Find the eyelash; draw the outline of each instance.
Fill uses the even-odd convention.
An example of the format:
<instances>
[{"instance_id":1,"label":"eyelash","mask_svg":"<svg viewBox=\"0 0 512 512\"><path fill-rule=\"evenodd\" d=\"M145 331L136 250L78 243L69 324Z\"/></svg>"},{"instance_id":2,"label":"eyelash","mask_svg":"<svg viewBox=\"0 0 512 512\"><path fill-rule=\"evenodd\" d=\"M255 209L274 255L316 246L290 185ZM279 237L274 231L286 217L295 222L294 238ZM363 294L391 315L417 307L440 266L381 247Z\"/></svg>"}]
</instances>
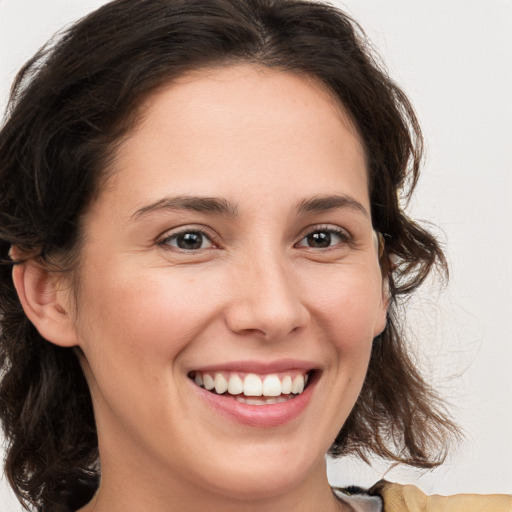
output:
<instances>
[{"instance_id":1,"label":"eyelash","mask_svg":"<svg viewBox=\"0 0 512 512\"><path fill-rule=\"evenodd\" d=\"M170 248L185 253L194 253L203 250L207 250L216 247L214 237L208 233L201 227L196 228L192 226L180 230L171 234L167 234L156 243L159 246ZM340 245L347 244L351 244L352 240L351 236L344 229L331 226L322 225L318 226L311 226L305 231L299 241L294 244L294 247L302 247L311 250L331 250ZM203 242L206 238L211 245L207 248L187 249L182 248L171 245L170 241L175 240L181 235L187 234L196 234L201 236ZM316 233L326 233L330 235L335 235L340 238L340 242L326 247L309 247L305 245L300 245L300 243Z\"/></svg>"}]
</instances>

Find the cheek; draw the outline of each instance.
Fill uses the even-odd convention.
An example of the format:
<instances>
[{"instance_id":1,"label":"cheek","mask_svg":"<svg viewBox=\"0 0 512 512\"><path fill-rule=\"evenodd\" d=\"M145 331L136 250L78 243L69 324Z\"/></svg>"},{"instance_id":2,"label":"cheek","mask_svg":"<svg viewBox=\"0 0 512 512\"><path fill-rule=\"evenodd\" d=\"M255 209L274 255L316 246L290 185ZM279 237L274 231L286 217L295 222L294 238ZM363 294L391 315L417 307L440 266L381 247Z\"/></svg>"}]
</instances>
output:
<instances>
[{"instance_id":1,"label":"cheek","mask_svg":"<svg viewBox=\"0 0 512 512\"><path fill-rule=\"evenodd\" d=\"M130 273L126 272L112 273L83 282L80 295L80 342L86 361L86 375L94 397L96 415L103 426L113 424L112 418L125 418L135 433L143 417L146 424L159 425L165 423L170 403L176 404L180 397L172 393L183 385L180 364L189 347L193 348L213 310L213 297L197 287L191 279L181 279L160 269L153 272Z\"/></svg>"},{"instance_id":2,"label":"cheek","mask_svg":"<svg viewBox=\"0 0 512 512\"><path fill-rule=\"evenodd\" d=\"M314 280L315 287L311 281L308 288L309 305L315 316L328 331L331 337L339 348L349 351L360 351L365 347L369 347L374 338L383 328L385 324L386 309L382 300L382 285L379 271L367 266L363 271L341 269L337 272L332 272L330 277L320 280L320 275ZM322 286L317 285L322 282Z\"/></svg>"},{"instance_id":3,"label":"cheek","mask_svg":"<svg viewBox=\"0 0 512 512\"><path fill-rule=\"evenodd\" d=\"M203 327L213 313L214 307L211 296L195 282L193 278L177 277L160 269L153 272L120 272L94 276L94 279L86 280L83 284L80 296L80 317L79 328L82 347L88 359L94 358L100 361L115 360L117 366L124 364L134 364L141 366L150 359L164 365L177 356Z\"/></svg>"}]
</instances>

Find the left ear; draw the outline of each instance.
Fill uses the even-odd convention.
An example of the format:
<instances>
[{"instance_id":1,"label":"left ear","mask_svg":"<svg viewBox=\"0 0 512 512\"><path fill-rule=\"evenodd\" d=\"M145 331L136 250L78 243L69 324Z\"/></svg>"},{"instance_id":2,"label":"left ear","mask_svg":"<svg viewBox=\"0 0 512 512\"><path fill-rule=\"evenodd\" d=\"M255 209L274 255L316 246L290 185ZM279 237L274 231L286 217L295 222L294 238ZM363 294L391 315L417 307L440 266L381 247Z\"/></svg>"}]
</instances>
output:
<instances>
[{"instance_id":1,"label":"left ear","mask_svg":"<svg viewBox=\"0 0 512 512\"><path fill-rule=\"evenodd\" d=\"M378 320L375 331L376 331L375 336L380 335L385 328L387 323L387 315L390 304L390 280L389 273L392 266L391 260L387 261L387 255L385 249L385 241L384 237L380 232L375 230L374 235L375 245L380 269L382 276L382 281L381 302Z\"/></svg>"},{"instance_id":2,"label":"left ear","mask_svg":"<svg viewBox=\"0 0 512 512\"><path fill-rule=\"evenodd\" d=\"M387 324L387 315L390 303L389 284L389 278L386 274L382 280L382 286L381 299L380 310L378 313L378 319L376 323L374 336L380 335L384 330Z\"/></svg>"},{"instance_id":3,"label":"left ear","mask_svg":"<svg viewBox=\"0 0 512 512\"><path fill-rule=\"evenodd\" d=\"M13 281L23 308L26 315L42 336L47 340L59 346L68 347L78 345L74 320L71 309L70 293L63 276L48 270L32 257L13 266Z\"/></svg>"},{"instance_id":4,"label":"left ear","mask_svg":"<svg viewBox=\"0 0 512 512\"><path fill-rule=\"evenodd\" d=\"M386 315L390 304L390 288L389 277L390 276L387 275L383 276L382 291L382 300L386 310Z\"/></svg>"}]
</instances>

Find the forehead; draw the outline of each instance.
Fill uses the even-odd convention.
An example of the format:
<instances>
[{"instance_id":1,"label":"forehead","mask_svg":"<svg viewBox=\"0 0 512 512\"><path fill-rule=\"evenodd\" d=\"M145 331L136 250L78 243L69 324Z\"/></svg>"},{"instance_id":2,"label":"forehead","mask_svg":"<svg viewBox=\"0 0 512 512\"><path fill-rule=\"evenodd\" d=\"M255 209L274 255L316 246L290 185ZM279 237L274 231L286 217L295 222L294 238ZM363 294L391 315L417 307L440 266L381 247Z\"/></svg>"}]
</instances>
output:
<instances>
[{"instance_id":1,"label":"forehead","mask_svg":"<svg viewBox=\"0 0 512 512\"><path fill-rule=\"evenodd\" d=\"M174 104L174 108L180 107L184 110L189 106L205 102L211 107L215 104L221 104L225 107L229 104L233 108L242 104L244 108L259 107L269 103L271 97L281 101L286 100L294 104L299 110L305 108L321 112L327 110L356 135L357 131L341 101L329 87L318 78L310 74L294 70L288 70L278 67L270 67L258 64L240 63L231 65L204 67L186 72L157 88L141 105L139 121L143 123L151 113L158 109L165 97ZM258 110L260 114L269 114L269 112Z\"/></svg>"},{"instance_id":2,"label":"forehead","mask_svg":"<svg viewBox=\"0 0 512 512\"><path fill-rule=\"evenodd\" d=\"M365 153L358 133L342 106L325 85L308 76L254 65L241 65L229 67L205 69L184 75L156 92L141 105L139 120L135 127L118 147L112 167L114 184L149 200L156 200L165 190L174 195L194 193L212 196L240 195L245 191L253 195L258 191L268 192L263 185L280 189L288 195L296 193L296 199L312 194L316 183L321 189L318 194L345 193L334 188L344 186L340 179L356 176L358 193L367 196L367 183Z\"/></svg>"}]
</instances>

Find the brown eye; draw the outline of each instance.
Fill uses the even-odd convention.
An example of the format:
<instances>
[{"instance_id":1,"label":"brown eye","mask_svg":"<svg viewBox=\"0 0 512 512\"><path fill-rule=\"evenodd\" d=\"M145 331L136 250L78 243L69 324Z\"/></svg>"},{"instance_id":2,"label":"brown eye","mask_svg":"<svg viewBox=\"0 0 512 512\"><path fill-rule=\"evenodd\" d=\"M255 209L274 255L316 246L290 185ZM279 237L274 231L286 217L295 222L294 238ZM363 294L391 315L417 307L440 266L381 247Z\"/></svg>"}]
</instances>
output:
<instances>
[{"instance_id":1,"label":"brown eye","mask_svg":"<svg viewBox=\"0 0 512 512\"><path fill-rule=\"evenodd\" d=\"M185 231L183 232L174 234L166 238L162 243L162 245L166 245L186 251L190 251L208 248L213 245L211 241L207 235L200 231Z\"/></svg>"},{"instance_id":2,"label":"brown eye","mask_svg":"<svg viewBox=\"0 0 512 512\"><path fill-rule=\"evenodd\" d=\"M336 230L324 229L322 230L317 230L310 233L302 239L301 239L297 245L303 247L307 247L317 249L324 249L338 245L346 241L346 236L341 232Z\"/></svg>"}]
</instances>

